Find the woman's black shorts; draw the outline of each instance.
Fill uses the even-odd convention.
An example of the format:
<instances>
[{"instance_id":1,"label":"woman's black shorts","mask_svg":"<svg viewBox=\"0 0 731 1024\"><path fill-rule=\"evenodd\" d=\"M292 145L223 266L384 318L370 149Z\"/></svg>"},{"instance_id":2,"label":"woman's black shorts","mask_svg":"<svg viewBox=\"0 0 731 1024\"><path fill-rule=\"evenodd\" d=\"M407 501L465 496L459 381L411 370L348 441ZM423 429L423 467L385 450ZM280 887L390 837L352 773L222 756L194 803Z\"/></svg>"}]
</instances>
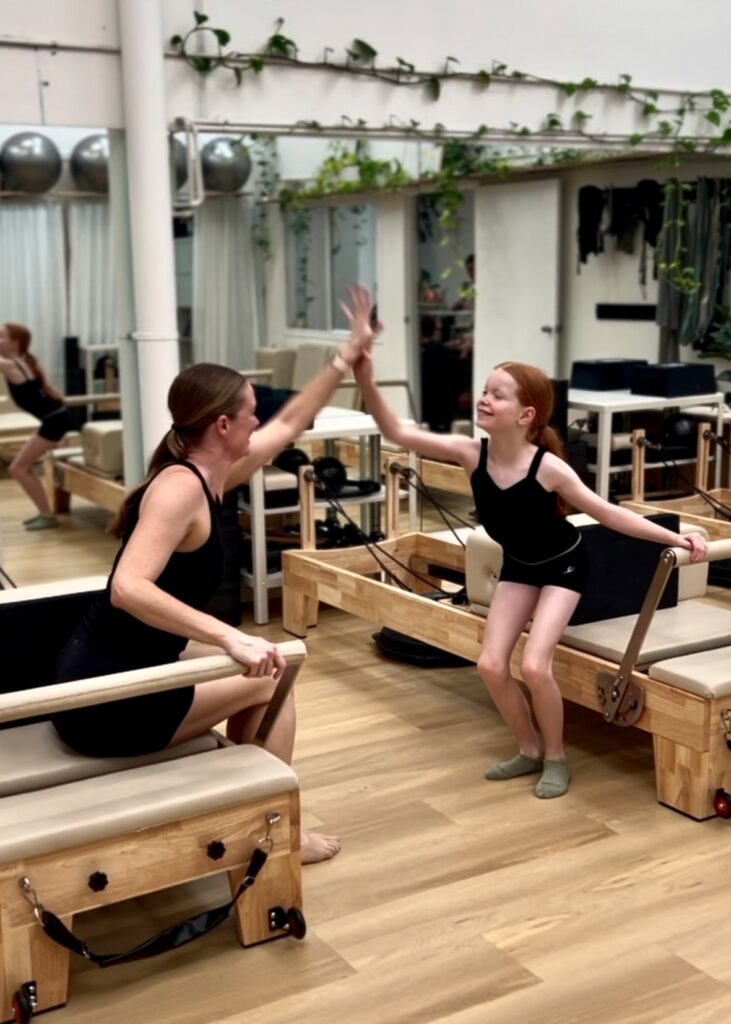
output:
<instances>
[{"instance_id":1,"label":"woman's black shorts","mask_svg":"<svg viewBox=\"0 0 731 1024\"><path fill-rule=\"evenodd\" d=\"M140 756L161 751L167 747L192 706L195 690L195 686L186 686L177 689L157 692L97 705L56 713L51 719L63 742L79 753L94 757L113 757ZM57 665L56 681L61 682L94 677L146 666L121 664L92 649L77 638L72 638L62 652Z\"/></svg>"},{"instance_id":2,"label":"woman's black shorts","mask_svg":"<svg viewBox=\"0 0 731 1024\"><path fill-rule=\"evenodd\" d=\"M57 410L44 417L38 431L38 435L47 441L56 442L60 441L67 433L75 428L68 410L64 405Z\"/></svg>"},{"instance_id":3,"label":"woman's black shorts","mask_svg":"<svg viewBox=\"0 0 731 1024\"><path fill-rule=\"evenodd\" d=\"M504 582L514 582L540 588L547 586L561 587L582 594L585 588L589 567L589 562L586 550L580 538L578 544L571 551L539 564L527 564L505 555L499 581Z\"/></svg>"}]
</instances>

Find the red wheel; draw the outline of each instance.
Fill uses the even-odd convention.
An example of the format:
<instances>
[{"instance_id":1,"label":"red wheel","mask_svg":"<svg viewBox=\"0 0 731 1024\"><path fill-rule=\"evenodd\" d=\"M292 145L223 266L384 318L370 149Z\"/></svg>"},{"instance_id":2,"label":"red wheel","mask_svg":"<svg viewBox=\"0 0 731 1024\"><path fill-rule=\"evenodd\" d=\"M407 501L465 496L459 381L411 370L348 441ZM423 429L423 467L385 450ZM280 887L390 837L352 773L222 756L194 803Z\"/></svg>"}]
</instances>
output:
<instances>
[{"instance_id":1,"label":"red wheel","mask_svg":"<svg viewBox=\"0 0 731 1024\"><path fill-rule=\"evenodd\" d=\"M304 938L307 930L306 921L303 912L297 907L292 906L287 912L287 930L290 935L299 940Z\"/></svg>"},{"instance_id":2,"label":"red wheel","mask_svg":"<svg viewBox=\"0 0 731 1024\"><path fill-rule=\"evenodd\" d=\"M12 1002L12 1010L14 1017L15 1024L29 1024L33 1013L31 1000L28 995L21 990L17 990L14 995Z\"/></svg>"},{"instance_id":3,"label":"red wheel","mask_svg":"<svg viewBox=\"0 0 731 1024\"><path fill-rule=\"evenodd\" d=\"M717 815L722 818L727 819L731 818L731 795L722 789L718 789L715 795L713 805Z\"/></svg>"}]
</instances>

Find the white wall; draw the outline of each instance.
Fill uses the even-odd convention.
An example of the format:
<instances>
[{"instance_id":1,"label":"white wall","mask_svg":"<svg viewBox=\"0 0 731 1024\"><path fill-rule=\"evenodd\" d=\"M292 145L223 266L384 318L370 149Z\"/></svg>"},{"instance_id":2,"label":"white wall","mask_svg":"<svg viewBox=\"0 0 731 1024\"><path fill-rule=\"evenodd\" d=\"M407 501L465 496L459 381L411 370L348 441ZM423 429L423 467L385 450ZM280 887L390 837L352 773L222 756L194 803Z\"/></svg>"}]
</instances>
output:
<instances>
[{"instance_id":1,"label":"white wall","mask_svg":"<svg viewBox=\"0 0 731 1024\"><path fill-rule=\"evenodd\" d=\"M273 5L269 0L198 0L196 6L210 15L210 25L226 28L232 35L231 47L244 52L262 48L280 16L285 19L283 31L297 42L302 58L320 61L327 45L341 58L356 35L372 44L385 64L400 56L427 70L440 70L449 54L461 60L461 69L476 70L498 59L513 68L564 80L579 80L588 75L611 82L628 72L638 85L676 89L730 88L731 74L726 52L731 30L731 6L724 0L700 0L692 9L682 0L594 0L590 3L562 0L543 5L533 0L404 0L399 4L377 0L359 7L336 0L319 0L316 6L292 0ZM380 124L389 118L442 124L471 131L479 124L537 123L558 105L552 88L495 85L483 93L470 83L445 84L440 102L429 102L423 90L400 89L322 72L267 71L238 90L232 76L218 71L202 80L178 60L166 61L168 115L207 116L289 123L300 119L339 124L342 114ZM119 78L117 0L5 0L0 28L0 122L122 126L123 118ZM581 99L581 107L614 128L642 128L641 122L627 116L627 105L599 95ZM191 0L162 0L164 42L192 25ZM574 110L575 99L564 98L556 112ZM11 42L38 43L41 49L8 47ZM88 49L65 51L70 43Z\"/></svg>"}]
</instances>

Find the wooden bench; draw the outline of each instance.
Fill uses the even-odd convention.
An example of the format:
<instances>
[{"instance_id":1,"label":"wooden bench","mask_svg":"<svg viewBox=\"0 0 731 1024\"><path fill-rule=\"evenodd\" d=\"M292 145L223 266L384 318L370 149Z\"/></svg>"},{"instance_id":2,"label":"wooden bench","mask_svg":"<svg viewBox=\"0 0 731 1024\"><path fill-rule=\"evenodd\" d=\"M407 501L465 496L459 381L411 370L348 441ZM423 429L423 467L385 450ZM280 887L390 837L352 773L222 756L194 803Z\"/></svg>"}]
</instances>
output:
<instances>
[{"instance_id":1,"label":"wooden bench","mask_svg":"<svg viewBox=\"0 0 731 1024\"><path fill-rule=\"evenodd\" d=\"M678 607L654 612L666 580L646 597L642 612L618 622L615 651L583 649L592 625L570 627L555 652L554 672L564 698L600 712L605 720L619 726L632 724L653 735L658 801L699 820L715 815L714 800L717 789L731 787L731 757L726 743L731 701L731 687L721 683L710 693L653 676L650 666L671 657L674 634L692 602L680 601ZM445 532L441 535L410 533L382 543L381 547L424 577L422 582L388 562L389 568L416 592L408 593L382 581L371 554L363 547L340 550L298 550L283 553L283 625L288 632L303 638L316 621L320 601L475 662L479 659L484 628L484 612L422 597L441 583L440 570L466 573L469 593L469 572L464 549ZM731 644L731 611L703 604L702 620L714 635L699 647L723 647ZM643 657L642 644L662 636L665 612L672 612L669 645L657 642L649 657ZM731 540L712 542L708 560L730 557ZM689 565L689 551L670 548L666 561L678 566ZM611 697L619 678L633 685L618 705ZM512 670L518 674L525 633L517 644ZM489 572L481 566L475 575L486 578ZM686 645L679 654L699 649ZM648 632L654 620L657 633ZM596 623L599 634L606 623Z\"/></svg>"},{"instance_id":2,"label":"wooden bench","mask_svg":"<svg viewBox=\"0 0 731 1024\"><path fill-rule=\"evenodd\" d=\"M244 946L287 934L286 909L302 905L299 792L295 771L261 747L306 655L303 643L297 641L279 645L288 665L253 744L234 746L214 732L145 758L86 758L66 748L45 718L53 712L225 677L242 669L225 655L196 658L166 666L71 682L0 693L0 723L11 723L0 732L0 1021L8 1020L12 999L29 982L36 984L38 1012L66 1003L70 952L47 937L35 917L33 903L37 899L70 929L76 914L224 871L235 893L242 881L254 849L261 847L269 854L255 884L236 902L233 911L238 938ZM0 592L0 624L22 609L25 617L58 613L64 588L54 585ZM93 581L81 581L81 596L95 594Z\"/></svg>"}]
</instances>

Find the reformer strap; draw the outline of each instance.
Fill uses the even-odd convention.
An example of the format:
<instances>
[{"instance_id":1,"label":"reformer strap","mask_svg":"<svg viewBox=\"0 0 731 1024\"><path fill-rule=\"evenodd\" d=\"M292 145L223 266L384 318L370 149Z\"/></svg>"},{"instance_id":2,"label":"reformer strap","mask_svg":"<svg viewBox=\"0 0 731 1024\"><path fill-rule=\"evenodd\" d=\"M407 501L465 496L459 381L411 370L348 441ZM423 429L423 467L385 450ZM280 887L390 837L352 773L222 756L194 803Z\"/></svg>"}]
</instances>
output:
<instances>
[{"instance_id":1,"label":"reformer strap","mask_svg":"<svg viewBox=\"0 0 731 1024\"><path fill-rule=\"evenodd\" d=\"M255 881L257 876L267 859L267 853L258 846L254 850L243 881L232 899L223 905L204 911L172 926L149 938L126 952L105 954L96 953L89 949L86 943L71 932L56 915L37 904L34 908L38 920L47 936L53 941L74 953L82 956L101 967L106 967L148 958L181 947L211 931L225 920L240 897Z\"/></svg>"}]
</instances>

